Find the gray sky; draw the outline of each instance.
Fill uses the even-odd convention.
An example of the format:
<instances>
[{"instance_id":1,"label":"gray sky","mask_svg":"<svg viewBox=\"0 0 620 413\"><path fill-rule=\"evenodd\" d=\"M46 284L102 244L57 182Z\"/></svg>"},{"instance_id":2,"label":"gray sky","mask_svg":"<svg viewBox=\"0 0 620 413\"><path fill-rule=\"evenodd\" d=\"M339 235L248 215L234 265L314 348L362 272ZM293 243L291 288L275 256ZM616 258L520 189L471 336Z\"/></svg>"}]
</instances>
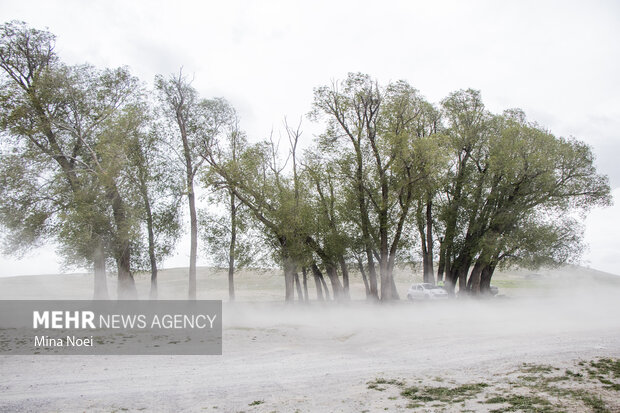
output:
<instances>
[{"instance_id":1,"label":"gray sky","mask_svg":"<svg viewBox=\"0 0 620 413\"><path fill-rule=\"evenodd\" d=\"M240 113L243 126L252 139L261 139L280 126L283 118L298 119L310 110L313 88L345 77L348 71L366 72L384 82L404 78L435 103L452 91L463 88L480 89L487 107L494 112L520 106L528 116L558 135L576 137L593 145L599 169L610 177L616 203L620 202L620 83L617 77L620 72L620 2L610 1L308 1L104 1L0 1L2 20L22 19L34 27L47 28L57 36L57 51L66 63L90 63L100 67L126 65L149 86L155 75L176 72L182 65L185 72L195 76L194 85L204 97L221 96L230 100ZM590 245L585 264L603 270L620 273L620 206L594 211L586 222L586 238ZM21 260L0 257L0 276L59 272L59 265L51 248L37 250ZM167 266L187 266L187 255L182 243L181 252L167 262ZM309 141L320 129L304 118L304 137Z\"/></svg>"}]
</instances>

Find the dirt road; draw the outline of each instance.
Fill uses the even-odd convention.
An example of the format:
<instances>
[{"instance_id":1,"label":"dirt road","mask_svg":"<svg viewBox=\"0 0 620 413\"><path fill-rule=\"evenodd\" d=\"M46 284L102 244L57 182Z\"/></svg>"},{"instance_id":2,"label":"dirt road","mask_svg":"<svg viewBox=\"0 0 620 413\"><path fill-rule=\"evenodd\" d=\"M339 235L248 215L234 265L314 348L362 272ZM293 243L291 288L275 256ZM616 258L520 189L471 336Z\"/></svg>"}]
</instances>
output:
<instances>
[{"instance_id":1,"label":"dirt road","mask_svg":"<svg viewBox=\"0 0 620 413\"><path fill-rule=\"evenodd\" d=\"M453 386L470 383L502 384L525 363L551 365L570 369L580 360L620 356L620 303L618 291L605 290L592 294L563 295L543 299L499 299L483 301L435 302L411 304L375 305L359 302L342 305L289 305L274 303L225 305L223 356L180 356L97 356L93 357L47 356L4 356L0 358L2 368L0 406L2 411L147 411L344 412L409 410L396 389L374 390L367 383L378 378L398 379L409 384L427 385L441 383ZM419 411L464 410L464 405L452 406L448 404L436 408L418 407ZM467 402L468 409L485 411L491 408L475 400Z\"/></svg>"}]
</instances>

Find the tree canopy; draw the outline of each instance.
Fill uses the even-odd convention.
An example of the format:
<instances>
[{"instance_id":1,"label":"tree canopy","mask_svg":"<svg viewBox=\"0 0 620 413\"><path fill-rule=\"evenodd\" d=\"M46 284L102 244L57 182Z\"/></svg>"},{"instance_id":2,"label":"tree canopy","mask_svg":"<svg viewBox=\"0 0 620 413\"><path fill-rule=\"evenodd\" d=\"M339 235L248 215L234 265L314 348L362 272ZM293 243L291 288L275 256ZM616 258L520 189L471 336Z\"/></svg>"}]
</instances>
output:
<instances>
[{"instance_id":1,"label":"tree canopy","mask_svg":"<svg viewBox=\"0 0 620 413\"><path fill-rule=\"evenodd\" d=\"M239 266L264 263L265 253L284 270L285 300L308 300L307 277L314 277L318 299L330 298L327 276L333 299L348 300L351 271L362 273L368 299L389 301L399 298L394 278L394 266L421 260L425 283L445 279L448 290L479 294L488 291L496 267L515 265L531 268L576 260L582 248L581 218L591 207L612 202L607 177L597 172L591 147L575 138L557 137L515 108L496 115L486 109L479 91L468 89L454 92L435 105L404 79L383 85L369 75L356 73L315 89L309 119L322 125L324 130L302 152L303 121L292 127L285 118L282 128L286 139L247 137L235 108L223 98L203 98L183 73L156 77L153 89L146 89L128 68L98 69L88 64L68 66L55 55L55 35L12 21L0 27L0 129L1 133L0 208L5 253L16 254L52 239L68 263L93 265L96 298L107 298L106 267L115 263L120 297L135 297L134 271L151 269L151 298L157 298L157 266L173 249L183 230L181 199L187 199L191 235L188 296L196 299L196 266L199 232L215 262L228 266L230 300L235 298L234 273ZM210 192L207 208L200 214L196 189Z\"/></svg>"}]
</instances>

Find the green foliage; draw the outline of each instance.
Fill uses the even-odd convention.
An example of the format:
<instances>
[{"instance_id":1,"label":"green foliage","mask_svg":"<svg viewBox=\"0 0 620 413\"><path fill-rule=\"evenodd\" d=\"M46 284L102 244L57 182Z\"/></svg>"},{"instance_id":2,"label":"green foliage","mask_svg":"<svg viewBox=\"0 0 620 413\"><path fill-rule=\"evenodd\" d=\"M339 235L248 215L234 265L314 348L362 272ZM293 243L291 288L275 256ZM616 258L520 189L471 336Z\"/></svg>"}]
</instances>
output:
<instances>
[{"instance_id":1,"label":"green foliage","mask_svg":"<svg viewBox=\"0 0 620 413\"><path fill-rule=\"evenodd\" d=\"M613 383L619 378L614 372L618 363L616 359L602 358L596 360L576 362L574 371L566 370L550 365L523 363L514 373L509 373L505 380L499 378L491 383L468 383L452 386L427 386L420 384L416 386L407 386L403 380L380 378L367 382L368 389L389 393L395 386L400 396L409 401L406 408L419 408L444 409L459 402L461 411L479 411L481 406L476 409L477 404L489 405L483 408L493 412L560 412L577 409L602 413L612 411L615 406L615 392L619 389L609 386L600 387L599 376L604 376ZM399 400L391 395L388 400Z\"/></svg>"},{"instance_id":2,"label":"green foliage","mask_svg":"<svg viewBox=\"0 0 620 413\"><path fill-rule=\"evenodd\" d=\"M392 272L395 264L417 259L414 250L428 228L433 239L440 242L439 257L452 282L467 275L474 262L490 276L497 265L536 268L575 261L583 249L581 219L590 208L612 202L607 178L596 171L591 147L577 140L558 137L531 121L517 108L495 115L485 108L480 92L472 89L453 92L435 106L404 80L381 85L366 74L350 73L345 80L316 88L310 118L325 123L325 130L303 154L297 150L302 124L295 130L285 123L290 146L286 152L272 138L251 145L241 129L235 109L222 98L202 99L184 75L155 78L155 106L150 103L138 80L125 68L99 70L89 65L67 66L54 54L54 35L11 21L0 28L0 66L3 70L0 93L0 197L0 212L5 252L17 254L48 239L56 240L68 263L92 262L95 250L104 248L106 256L126 263L130 251L133 268L144 268L168 255L182 232L180 198L193 198L195 176L210 191L209 208L201 213L202 238L214 263L225 264L232 254L237 267L266 262L264 250L290 274L315 263L328 272L334 288L352 262L361 257L369 273L372 295L377 296L377 272L381 281L381 298L397 298ZM190 220L196 230L195 211L191 211Z\"/></svg>"},{"instance_id":3,"label":"green foliage","mask_svg":"<svg viewBox=\"0 0 620 413\"><path fill-rule=\"evenodd\" d=\"M489 386L484 383L474 383L472 384L466 384L455 387L435 387L429 386L420 388L415 386L409 387L402 390L401 395L412 401L426 402L437 401L448 403L459 403L474 397L479 393Z\"/></svg>"},{"instance_id":4,"label":"green foliage","mask_svg":"<svg viewBox=\"0 0 620 413\"><path fill-rule=\"evenodd\" d=\"M484 109L479 92L469 90L454 93L442 102L453 165L444 186L445 199L440 199L437 218L444 229L443 240L446 266L452 269L453 281L457 271L466 271L474 260L485 265L517 265L534 268L544 265L558 265L577 259L582 248L580 227L570 211L586 211L593 206L610 204L610 190L606 177L597 173L594 167L591 149L581 142L559 138L525 119L525 115L519 110L506 111L503 115L492 115Z\"/></svg>"},{"instance_id":5,"label":"green foliage","mask_svg":"<svg viewBox=\"0 0 620 413\"><path fill-rule=\"evenodd\" d=\"M3 25L0 52L0 65L3 69L0 120L2 128L2 163L0 175L5 184L2 188L3 202L0 208L0 218L7 228L4 239L6 250L15 253L45 240L54 239L68 264L90 265L97 251L103 250L103 255L114 259L125 274L129 274L131 261L140 268L140 247L143 230L142 225L144 209L138 177L145 177L149 173L136 171L147 168L148 157L139 151L148 125L148 108L144 102L144 94L137 79L125 68L99 70L89 65L68 66L59 61L54 52L54 36L46 32L28 28L24 23L13 22Z\"/></svg>"},{"instance_id":6,"label":"green foliage","mask_svg":"<svg viewBox=\"0 0 620 413\"><path fill-rule=\"evenodd\" d=\"M501 404L506 403L510 406L494 409L492 411L497 413L504 412L525 411L530 412L538 412L542 413L549 412L555 412L557 411L549 401L539 396L519 395L510 395L506 396L496 396L488 398L484 403L493 404Z\"/></svg>"}]
</instances>

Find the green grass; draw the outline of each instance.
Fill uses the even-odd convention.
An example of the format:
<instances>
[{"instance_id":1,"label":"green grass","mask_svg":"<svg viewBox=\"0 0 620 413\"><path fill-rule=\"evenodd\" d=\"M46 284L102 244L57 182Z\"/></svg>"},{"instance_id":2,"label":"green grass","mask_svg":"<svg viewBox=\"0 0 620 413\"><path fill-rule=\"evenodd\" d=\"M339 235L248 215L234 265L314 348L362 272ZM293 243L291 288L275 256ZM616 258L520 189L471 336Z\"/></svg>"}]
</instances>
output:
<instances>
[{"instance_id":1,"label":"green grass","mask_svg":"<svg viewBox=\"0 0 620 413\"><path fill-rule=\"evenodd\" d=\"M553 375L558 369L551 366L541 365L529 365L525 364L521 370L530 374L529 376L519 376L525 385L538 395L545 394L552 396L564 401L569 400L580 401L594 413L606 413L610 411L601 395L597 394L596 381L602 384L605 389L620 391L620 383L615 382L620 376L620 361L607 358L603 358L587 363L581 361L576 364L581 371L565 370L563 376ZM577 389L558 386L559 382L579 383L581 388ZM551 405L539 404L535 407L544 410L531 410L534 411L553 411ZM498 412L514 410L499 409ZM541 397L539 396L526 396L530 397ZM584 389L585 384L588 388ZM587 377L583 373L587 373Z\"/></svg>"},{"instance_id":2,"label":"green grass","mask_svg":"<svg viewBox=\"0 0 620 413\"><path fill-rule=\"evenodd\" d=\"M552 366L540 364L535 364L523 363L521 369L519 370L525 373L540 373L547 374L559 370L558 368Z\"/></svg>"},{"instance_id":3,"label":"green grass","mask_svg":"<svg viewBox=\"0 0 620 413\"><path fill-rule=\"evenodd\" d=\"M587 395L583 395L580 397L584 404L591 408L593 412L598 413L607 413L611 411L607 408L604 402L600 396Z\"/></svg>"},{"instance_id":4,"label":"green grass","mask_svg":"<svg viewBox=\"0 0 620 413\"><path fill-rule=\"evenodd\" d=\"M583 374L578 372L576 373L571 370L567 369L565 372L565 377L569 378L570 379L580 380L583 378Z\"/></svg>"},{"instance_id":5,"label":"green grass","mask_svg":"<svg viewBox=\"0 0 620 413\"><path fill-rule=\"evenodd\" d=\"M606 389L610 389L616 391L620 391L620 384L614 381L620 379L620 360L616 360L608 358L602 358L595 361L591 361L585 369L589 378L598 380Z\"/></svg>"},{"instance_id":6,"label":"green grass","mask_svg":"<svg viewBox=\"0 0 620 413\"><path fill-rule=\"evenodd\" d=\"M367 383L369 389L384 391L390 386L395 386L400 389L400 394L408 403L405 407L413 409L424 407L439 410L455 403L461 403L461 411L468 407L467 403L482 397L481 403L499 406L490 406L492 413L517 412L544 413L559 413L579 405L584 412L605 413L616 412L618 396L608 392L620 391L620 361L608 358L603 358L592 361L577 361L574 368L564 370L551 365L523 363L512 376L491 386L485 383L473 383L450 386L425 386L417 377L411 380L417 385L407 386L403 380L379 378ZM510 389L519 389L517 394L505 389L505 385L510 385ZM392 394L388 400L398 400ZM435 376L434 381L439 381Z\"/></svg>"},{"instance_id":7,"label":"green grass","mask_svg":"<svg viewBox=\"0 0 620 413\"><path fill-rule=\"evenodd\" d=\"M387 389L384 387L379 387L379 385L375 383L368 383L368 384L367 388L370 389L378 391L383 391Z\"/></svg>"},{"instance_id":8,"label":"green grass","mask_svg":"<svg viewBox=\"0 0 620 413\"><path fill-rule=\"evenodd\" d=\"M401 395L411 402L405 407L410 408L416 408L421 406L425 403L435 402L442 403L456 403L463 402L475 396L489 386L485 383L472 383L454 387L434 386L424 386L420 387L416 386L405 387L405 382L401 380L378 378L367 383L368 389L379 391L385 391L388 385L396 386L402 388ZM390 400L395 400L395 397L389 397Z\"/></svg>"},{"instance_id":9,"label":"green grass","mask_svg":"<svg viewBox=\"0 0 620 413\"><path fill-rule=\"evenodd\" d=\"M602 358L595 361L591 361L587 370L590 377L596 379L601 383L605 385L605 388L617 391L620 391L620 384L613 381L619 379L620 379L620 360L616 360L608 358Z\"/></svg>"},{"instance_id":10,"label":"green grass","mask_svg":"<svg viewBox=\"0 0 620 413\"><path fill-rule=\"evenodd\" d=\"M394 379L376 378L375 380L367 382L367 388L370 389L378 391L382 391L386 390L386 387L382 387L379 385L393 385L401 387L404 386L405 383L402 381Z\"/></svg>"},{"instance_id":11,"label":"green grass","mask_svg":"<svg viewBox=\"0 0 620 413\"><path fill-rule=\"evenodd\" d=\"M509 406L491 410L491 412L497 413L521 411L525 412L548 413L557 412L553 405L547 400L539 396L521 395L497 395L485 400L484 403L489 404L508 404Z\"/></svg>"},{"instance_id":12,"label":"green grass","mask_svg":"<svg viewBox=\"0 0 620 413\"><path fill-rule=\"evenodd\" d=\"M485 383L474 383L472 384L467 384L455 387L445 387L441 386L437 387L430 386L420 387L413 386L405 388L401 393L402 396L414 402L424 402L439 401L445 403L457 403L462 402L475 396L489 386Z\"/></svg>"},{"instance_id":13,"label":"green grass","mask_svg":"<svg viewBox=\"0 0 620 413\"><path fill-rule=\"evenodd\" d=\"M370 385L370 383L383 384L394 385L399 386L403 386L405 383L402 381L394 379L376 378L373 382L369 382Z\"/></svg>"}]
</instances>

